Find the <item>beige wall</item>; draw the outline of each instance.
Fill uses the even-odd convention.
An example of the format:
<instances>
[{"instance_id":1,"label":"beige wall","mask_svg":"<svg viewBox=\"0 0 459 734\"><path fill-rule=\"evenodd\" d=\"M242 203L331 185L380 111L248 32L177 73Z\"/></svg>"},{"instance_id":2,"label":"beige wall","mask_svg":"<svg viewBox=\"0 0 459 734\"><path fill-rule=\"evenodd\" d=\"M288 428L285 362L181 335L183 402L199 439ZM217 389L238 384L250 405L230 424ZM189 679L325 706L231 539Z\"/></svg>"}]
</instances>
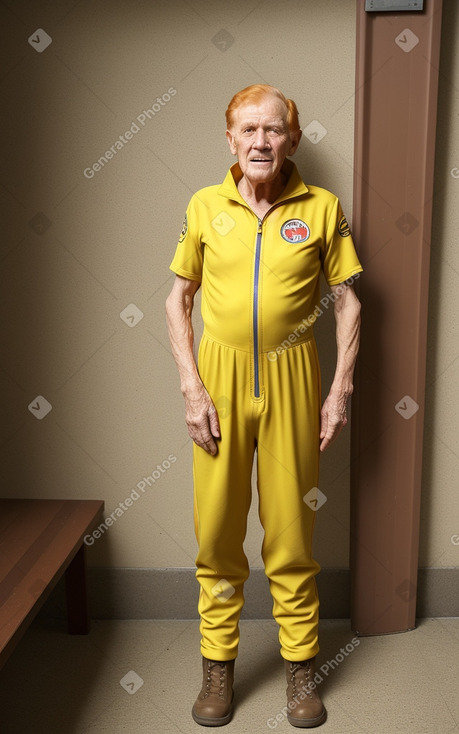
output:
<instances>
[{"instance_id":1,"label":"beige wall","mask_svg":"<svg viewBox=\"0 0 459 734\"><path fill-rule=\"evenodd\" d=\"M165 329L164 302L174 278L168 269L189 197L199 187L221 181L232 161L224 135L224 111L232 93L253 82L268 82L278 86L299 105L302 128L317 119L328 132L316 146L304 136L295 159L306 181L327 187L339 195L349 219L352 213L355 0L214 1L190 0L49 2L43 10L26 1L0 7L0 24L9 29L3 50L1 93L10 110L3 132L2 197L8 234L2 243L1 287L8 314L3 323L5 348L0 359L4 419L0 447L5 496L104 498L108 515L159 465L168 466L90 550L91 565L122 567L193 567L196 549L192 520L191 444L184 424L182 399ZM442 193L436 199L432 281L426 441L421 565L457 565L459 550L449 539L459 531L457 490L459 417L457 412L459 265L456 243L458 181L448 171L459 164L457 118L459 109L457 55L452 69L450 51L441 81L438 185ZM348 430L323 458L320 486L329 499L317 515L316 557L323 566L347 567L349 526L349 434ZM327 313L317 326L325 388L331 382L334 354L333 318ZM257 519L255 492L246 549L251 566L260 566L261 530ZM139 128L91 179L85 173L135 122ZM446 1L445 36L450 44L459 26L453 0ZM40 27L53 38L42 54L26 40ZM119 316L132 303L144 316L130 327ZM37 395L46 398L53 408L42 420L37 420ZM142 125L137 118L160 97L154 116ZM41 211L51 224L43 233L32 218Z\"/></svg>"}]
</instances>

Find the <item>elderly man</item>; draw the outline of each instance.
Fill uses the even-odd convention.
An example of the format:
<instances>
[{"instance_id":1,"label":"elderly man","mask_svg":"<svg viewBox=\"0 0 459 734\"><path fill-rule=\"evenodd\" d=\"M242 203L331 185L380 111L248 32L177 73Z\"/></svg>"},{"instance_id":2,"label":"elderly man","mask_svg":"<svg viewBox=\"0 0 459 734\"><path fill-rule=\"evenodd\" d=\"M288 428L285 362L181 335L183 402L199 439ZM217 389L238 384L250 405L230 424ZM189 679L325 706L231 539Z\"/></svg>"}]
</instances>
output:
<instances>
[{"instance_id":1,"label":"elderly man","mask_svg":"<svg viewBox=\"0 0 459 734\"><path fill-rule=\"evenodd\" d=\"M323 188L304 184L294 164L286 158L296 152L301 135L296 104L270 85L251 85L234 96L227 109L227 139L232 154L238 157L222 184L203 188L191 198L171 268L177 274L166 307L172 351L179 371L189 433L193 441L194 503L195 530L199 548L196 563L200 590L199 603L203 684L191 713L196 722L206 727L228 724L232 715L234 662L238 652L240 615L244 600L242 587L250 572L243 546L251 497L251 471L256 450L260 521L264 529L262 556L273 599L273 614L279 625L280 652L285 662L290 724L306 728L323 724L327 715L314 682L314 659L318 651L318 600L315 577L320 568L311 555L320 450L326 449L346 424L346 405L353 388L352 380L359 339L360 305L351 286L353 276L362 270L338 198ZM337 327L337 366L329 394L321 408L320 372L312 325L320 311L319 275L322 270L330 287ZM196 365L193 353L192 309L194 296L201 284L204 329Z\"/></svg>"}]
</instances>

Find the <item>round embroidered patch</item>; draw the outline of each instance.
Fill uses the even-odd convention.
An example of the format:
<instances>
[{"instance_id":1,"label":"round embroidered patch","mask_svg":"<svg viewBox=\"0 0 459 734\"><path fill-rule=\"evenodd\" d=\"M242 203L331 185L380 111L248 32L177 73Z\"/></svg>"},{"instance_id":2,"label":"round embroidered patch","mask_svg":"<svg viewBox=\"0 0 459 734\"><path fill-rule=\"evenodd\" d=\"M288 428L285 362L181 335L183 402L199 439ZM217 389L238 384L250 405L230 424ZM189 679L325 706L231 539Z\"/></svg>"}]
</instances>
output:
<instances>
[{"instance_id":1,"label":"round embroidered patch","mask_svg":"<svg viewBox=\"0 0 459 734\"><path fill-rule=\"evenodd\" d=\"M282 225L280 232L284 240L291 243L300 243L306 241L310 235L310 230L307 224L303 220L297 219L290 219Z\"/></svg>"}]
</instances>

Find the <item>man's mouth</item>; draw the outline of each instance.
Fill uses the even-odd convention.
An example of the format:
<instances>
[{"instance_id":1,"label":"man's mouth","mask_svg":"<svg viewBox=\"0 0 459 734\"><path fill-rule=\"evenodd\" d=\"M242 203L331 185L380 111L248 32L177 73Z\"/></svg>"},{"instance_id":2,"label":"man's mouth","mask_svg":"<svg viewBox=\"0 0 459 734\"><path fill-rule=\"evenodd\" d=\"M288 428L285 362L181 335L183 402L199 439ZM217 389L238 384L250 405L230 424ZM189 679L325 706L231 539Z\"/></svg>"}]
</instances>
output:
<instances>
[{"instance_id":1,"label":"man's mouth","mask_svg":"<svg viewBox=\"0 0 459 734\"><path fill-rule=\"evenodd\" d=\"M257 162L262 163L267 162L271 162L271 159L261 158L262 157L251 158L251 162Z\"/></svg>"}]
</instances>

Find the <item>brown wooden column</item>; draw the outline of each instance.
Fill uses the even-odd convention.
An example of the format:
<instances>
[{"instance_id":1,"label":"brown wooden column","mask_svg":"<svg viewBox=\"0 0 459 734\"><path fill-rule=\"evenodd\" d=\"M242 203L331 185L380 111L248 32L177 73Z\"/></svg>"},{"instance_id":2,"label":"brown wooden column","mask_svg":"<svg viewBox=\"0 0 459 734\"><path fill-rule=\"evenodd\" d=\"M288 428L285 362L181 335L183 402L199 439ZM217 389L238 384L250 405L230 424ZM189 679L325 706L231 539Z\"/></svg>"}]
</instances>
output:
<instances>
[{"instance_id":1,"label":"brown wooden column","mask_svg":"<svg viewBox=\"0 0 459 734\"><path fill-rule=\"evenodd\" d=\"M361 348L357 367L352 410L351 535L351 628L364 635L403 631L415 627L426 351L427 314L436 115L442 0L425 0L423 12L365 12L365 0L357 0L357 34L355 159L353 232L364 268L357 292L363 304Z\"/></svg>"}]
</instances>

